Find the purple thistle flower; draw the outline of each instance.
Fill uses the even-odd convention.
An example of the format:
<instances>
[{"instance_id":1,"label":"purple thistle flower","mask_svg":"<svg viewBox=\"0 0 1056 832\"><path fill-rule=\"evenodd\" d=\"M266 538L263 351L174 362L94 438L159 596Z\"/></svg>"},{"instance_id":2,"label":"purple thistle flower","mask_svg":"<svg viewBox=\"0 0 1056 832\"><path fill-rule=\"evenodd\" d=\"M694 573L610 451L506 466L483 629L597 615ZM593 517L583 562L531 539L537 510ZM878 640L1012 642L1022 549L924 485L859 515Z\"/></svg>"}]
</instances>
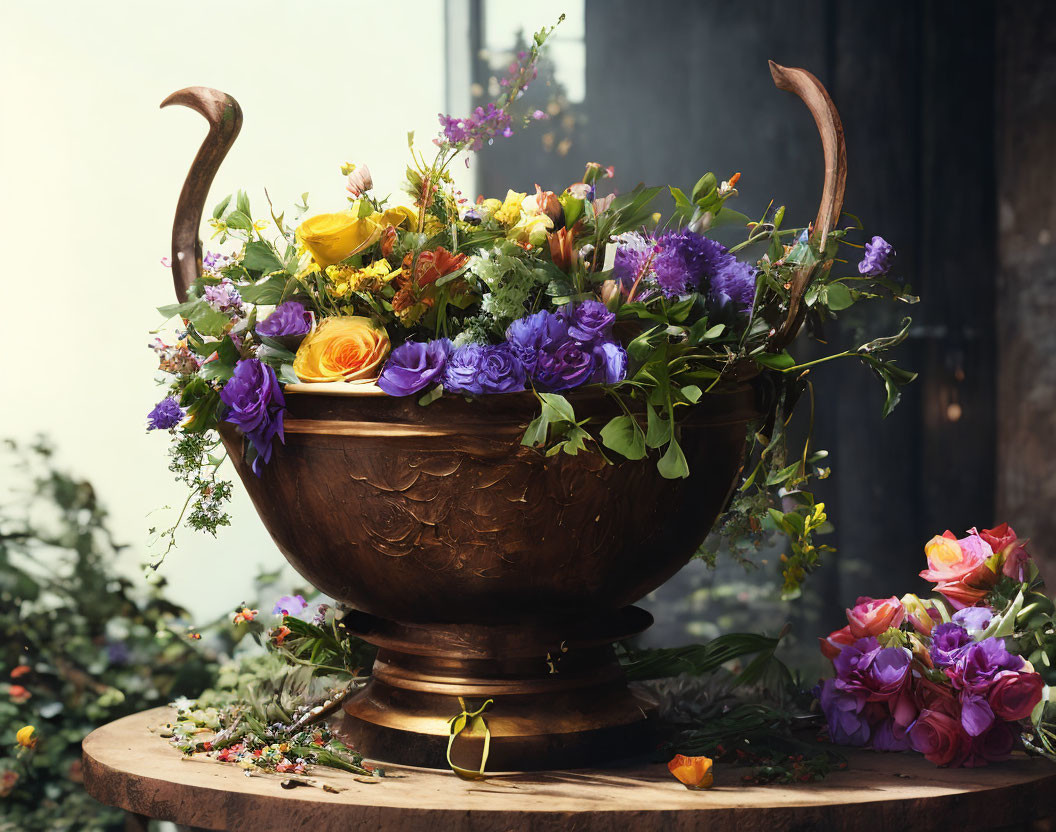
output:
<instances>
[{"instance_id":1,"label":"purple thistle flower","mask_svg":"<svg viewBox=\"0 0 1056 832\"><path fill-rule=\"evenodd\" d=\"M891 262L895 256L895 252L891 244L879 236L874 236L870 242L866 244L863 258L859 264L858 268L860 275L881 276L887 273L891 267Z\"/></svg>"},{"instance_id":2,"label":"purple thistle flower","mask_svg":"<svg viewBox=\"0 0 1056 832\"><path fill-rule=\"evenodd\" d=\"M148 420L147 431L161 429L167 430L174 428L184 419L185 413L175 397L167 397L157 404L148 414Z\"/></svg>"},{"instance_id":3,"label":"purple thistle flower","mask_svg":"<svg viewBox=\"0 0 1056 832\"><path fill-rule=\"evenodd\" d=\"M735 259L731 254L731 259L716 272L712 277L710 285L710 296L721 306L728 302L732 302L746 311L752 307L755 298L756 276L756 269L749 264Z\"/></svg>"}]
</instances>

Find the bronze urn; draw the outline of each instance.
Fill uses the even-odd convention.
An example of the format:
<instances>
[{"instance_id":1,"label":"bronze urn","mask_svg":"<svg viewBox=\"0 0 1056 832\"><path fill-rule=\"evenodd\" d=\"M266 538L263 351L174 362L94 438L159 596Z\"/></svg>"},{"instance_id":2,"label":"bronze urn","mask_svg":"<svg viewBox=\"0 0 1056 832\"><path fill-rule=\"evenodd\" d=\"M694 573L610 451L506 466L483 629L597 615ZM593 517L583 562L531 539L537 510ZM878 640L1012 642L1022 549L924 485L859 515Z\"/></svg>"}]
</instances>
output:
<instances>
[{"instance_id":1,"label":"bronze urn","mask_svg":"<svg viewBox=\"0 0 1056 832\"><path fill-rule=\"evenodd\" d=\"M663 480L650 460L607 462L598 454L545 456L519 442L538 410L533 393L497 394L470 401L448 395L423 408L414 397L396 398L379 392L344 396L300 384L286 387L285 439L258 478L243 458L243 439L231 425L222 426L221 435L260 517L284 556L311 585L353 608L343 625L379 648L369 684L346 702L337 728L362 754L381 761L433 767L446 767L452 717L480 709L491 739L486 763L490 771L578 767L618 760L649 748L652 706L628 689L612 643L643 631L653 619L632 604L665 582L688 561L729 499L742 468L747 424L761 414L759 386L751 379L706 394L681 424L681 440L692 474L685 480ZM199 227L209 185L242 123L239 105L230 96L205 88L188 88L165 100L194 108L210 121L210 133L196 157L182 191L173 230L173 269L179 299L201 271ZM838 116L820 83L808 72L771 66L777 85L798 93L814 113L822 136L828 170L818 224L830 229L843 196L843 148ZM450 749L453 761L467 770L479 767L485 738L480 730L462 734ZM578 417L610 417L611 401L599 390L586 388L571 395Z\"/></svg>"}]
</instances>

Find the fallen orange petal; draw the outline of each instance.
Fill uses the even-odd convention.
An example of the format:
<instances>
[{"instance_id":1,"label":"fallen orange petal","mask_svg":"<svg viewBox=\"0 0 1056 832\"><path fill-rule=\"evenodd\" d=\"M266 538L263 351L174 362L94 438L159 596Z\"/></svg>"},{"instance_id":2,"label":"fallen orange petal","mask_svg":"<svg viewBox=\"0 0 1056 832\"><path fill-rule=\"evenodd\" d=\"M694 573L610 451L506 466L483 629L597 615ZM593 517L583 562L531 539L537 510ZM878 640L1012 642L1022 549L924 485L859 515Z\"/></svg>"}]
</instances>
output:
<instances>
[{"instance_id":1,"label":"fallen orange petal","mask_svg":"<svg viewBox=\"0 0 1056 832\"><path fill-rule=\"evenodd\" d=\"M687 756L678 754L668 764L669 771L689 789L705 789L713 786L713 759L703 756Z\"/></svg>"}]
</instances>

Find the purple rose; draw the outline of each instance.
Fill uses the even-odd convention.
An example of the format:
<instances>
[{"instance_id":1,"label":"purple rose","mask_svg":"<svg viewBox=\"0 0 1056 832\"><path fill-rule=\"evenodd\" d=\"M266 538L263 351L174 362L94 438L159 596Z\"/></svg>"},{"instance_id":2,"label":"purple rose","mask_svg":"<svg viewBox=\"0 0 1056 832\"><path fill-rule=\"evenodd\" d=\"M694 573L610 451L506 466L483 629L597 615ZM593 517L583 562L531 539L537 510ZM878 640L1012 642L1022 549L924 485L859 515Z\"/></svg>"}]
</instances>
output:
<instances>
[{"instance_id":1,"label":"purple rose","mask_svg":"<svg viewBox=\"0 0 1056 832\"><path fill-rule=\"evenodd\" d=\"M258 454L251 465L255 474L260 475L261 465L270 462L273 440L276 435L284 442L283 421L285 409L285 400L274 370L256 359L242 359L236 363L234 374L221 391L220 398L226 408L224 420L237 426L251 443Z\"/></svg>"},{"instance_id":2,"label":"purple rose","mask_svg":"<svg viewBox=\"0 0 1056 832\"><path fill-rule=\"evenodd\" d=\"M628 356L624 347L615 341L607 341L593 347L593 351L597 364L597 369L591 381L595 383L614 384L621 382L626 378L628 361Z\"/></svg>"},{"instance_id":3,"label":"purple rose","mask_svg":"<svg viewBox=\"0 0 1056 832\"><path fill-rule=\"evenodd\" d=\"M163 429L167 430L176 427L186 416L175 397L168 397L157 404L148 414L148 421L147 430Z\"/></svg>"},{"instance_id":4,"label":"purple rose","mask_svg":"<svg viewBox=\"0 0 1056 832\"><path fill-rule=\"evenodd\" d=\"M571 304L561 307L558 313L568 321L568 334L582 343L594 344L611 338L611 329L616 317L603 303L595 300L587 300L577 304Z\"/></svg>"},{"instance_id":5,"label":"purple rose","mask_svg":"<svg viewBox=\"0 0 1056 832\"><path fill-rule=\"evenodd\" d=\"M870 726L862 711L865 704L865 697L856 695L837 687L835 679L826 679L822 685L819 699L822 710L825 715L830 736L833 742L840 745L862 746L870 739Z\"/></svg>"},{"instance_id":6,"label":"purple rose","mask_svg":"<svg viewBox=\"0 0 1056 832\"><path fill-rule=\"evenodd\" d=\"M538 355L543 348L555 342L561 343L568 339L568 324L562 317L544 310L514 321L507 328L507 342L513 352L520 360L526 372L530 375L534 372Z\"/></svg>"},{"instance_id":7,"label":"purple rose","mask_svg":"<svg viewBox=\"0 0 1056 832\"><path fill-rule=\"evenodd\" d=\"M382 371L377 383L382 390L392 396L406 396L417 392L432 383L442 381L444 368L452 349L452 344L447 338L430 341L426 343L410 341L406 342L392 351Z\"/></svg>"},{"instance_id":8,"label":"purple rose","mask_svg":"<svg viewBox=\"0 0 1056 832\"><path fill-rule=\"evenodd\" d=\"M470 394L480 394L510 392L524 390L526 377L522 363L507 344L492 346L470 344L458 348L451 354L445 369L444 384L445 390Z\"/></svg>"},{"instance_id":9,"label":"purple rose","mask_svg":"<svg viewBox=\"0 0 1056 832\"><path fill-rule=\"evenodd\" d=\"M993 611L988 607L967 607L954 613L951 620L960 625L971 635L985 630L993 618Z\"/></svg>"},{"instance_id":10,"label":"purple rose","mask_svg":"<svg viewBox=\"0 0 1056 832\"><path fill-rule=\"evenodd\" d=\"M866 695L869 701L900 700L910 676L911 652L907 649L899 647L882 648L876 638L862 638L844 648L833 661L837 674L836 685L849 692Z\"/></svg>"},{"instance_id":11,"label":"purple rose","mask_svg":"<svg viewBox=\"0 0 1056 832\"><path fill-rule=\"evenodd\" d=\"M306 335L311 329L311 315L302 303L295 301L288 301L277 306L271 314L256 326L256 331L261 335L271 338Z\"/></svg>"},{"instance_id":12,"label":"purple rose","mask_svg":"<svg viewBox=\"0 0 1056 832\"><path fill-rule=\"evenodd\" d=\"M860 262L858 268L860 275L881 276L887 273L891 267L891 261L895 255L892 245L879 236L874 236L870 242L866 244L863 258Z\"/></svg>"},{"instance_id":13,"label":"purple rose","mask_svg":"<svg viewBox=\"0 0 1056 832\"><path fill-rule=\"evenodd\" d=\"M579 344L572 340L566 340L563 344L540 351L537 355L535 369L531 376L537 386L546 391L561 391L575 388L589 381L597 368L597 359L592 349Z\"/></svg>"},{"instance_id":14,"label":"purple rose","mask_svg":"<svg viewBox=\"0 0 1056 832\"><path fill-rule=\"evenodd\" d=\"M932 644L930 650L932 661L937 668L947 667L955 662L965 647L972 643L971 636L963 627L955 623L942 623L933 628L932 635Z\"/></svg>"}]
</instances>

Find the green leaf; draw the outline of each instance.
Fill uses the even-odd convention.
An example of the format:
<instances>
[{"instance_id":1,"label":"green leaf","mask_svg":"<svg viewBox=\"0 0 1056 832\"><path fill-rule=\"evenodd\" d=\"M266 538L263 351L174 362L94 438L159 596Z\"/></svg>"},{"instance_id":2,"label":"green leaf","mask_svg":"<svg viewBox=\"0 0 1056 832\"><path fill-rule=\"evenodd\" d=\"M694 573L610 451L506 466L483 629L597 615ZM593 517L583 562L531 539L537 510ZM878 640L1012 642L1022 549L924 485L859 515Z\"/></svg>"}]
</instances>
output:
<instances>
[{"instance_id":1,"label":"green leaf","mask_svg":"<svg viewBox=\"0 0 1056 832\"><path fill-rule=\"evenodd\" d=\"M258 240L249 242L246 246L242 264L248 270L267 274L285 269L284 265L272 248L270 244L263 241Z\"/></svg>"},{"instance_id":2,"label":"green leaf","mask_svg":"<svg viewBox=\"0 0 1056 832\"><path fill-rule=\"evenodd\" d=\"M544 400L545 406L550 408L557 420L561 420L575 423L575 415L573 407L564 396L554 393L541 393L540 397ZM556 420L551 417L551 421Z\"/></svg>"},{"instance_id":3,"label":"green leaf","mask_svg":"<svg viewBox=\"0 0 1056 832\"><path fill-rule=\"evenodd\" d=\"M282 274L273 274L263 280L254 284L237 287L242 298L246 302L258 305L278 305L282 300L288 281L296 279Z\"/></svg>"},{"instance_id":4,"label":"green leaf","mask_svg":"<svg viewBox=\"0 0 1056 832\"><path fill-rule=\"evenodd\" d=\"M590 435L581 427L577 425L570 429L565 440L558 446L562 451L568 455L574 456L581 450L586 451L586 441L590 440Z\"/></svg>"},{"instance_id":5,"label":"green leaf","mask_svg":"<svg viewBox=\"0 0 1056 832\"><path fill-rule=\"evenodd\" d=\"M680 388L680 392L683 398L684 398L691 403L695 403L699 401L703 394L703 392L699 386L695 385L688 385Z\"/></svg>"},{"instance_id":6,"label":"green leaf","mask_svg":"<svg viewBox=\"0 0 1056 832\"><path fill-rule=\"evenodd\" d=\"M442 384L437 384L418 399L419 406L427 406L438 399L442 397L444 391Z\"/></svg>"},{"instance_id":7,"label":"green leaf","mask_svg":"<svg viewBox=\"0 0 1056 832\"><path fill-rule=\"evenodd\" d=\"M669 479L684 478L689 476L689 469L687 461L681 448L676 439L672 437L665 453L657 463L657 468L663 478Z\"/></svg>"},{"instance_id":8,"label":"green leaf","mask_svg":"<svg viewBox=\"0 0 1056 832\"><path fill-rule=\"evenodd\" d=\"M284 384L295 384L300 383L300 380L293 368L292 363L282 363L279 368L277 374L278 380Z\"/></svg>"},{"instance_id":9,"label":"green leaf","mask_svg":"<svg viewBox=\"0 0 1056 832\"><path fill-rule=\"evenodd\" d=\"M231 320L227 315L216 310L202 299L187 315L187 318L201 334L216 337L223 335L230 326Z\"/></svg>"},{"instance_id":10,"label":"green leaf","mask_svg":"<svg viewBox=\"0 0 1056 832\"><path fill-rule=\"evenodd\" d=\"M799 468L801 463L797 462L784 468L770 472L766 478L765 485L770 486L776 485L786 482Z\"/></svg>"},{"instance_id":11,"label":"green leaf","mask_svg":"<svg viewBox=\"0 0 1056 832\"><path fill-rule=\"evenodd\" d=\"M636 420L626 415L622 415L613 418L600 430L600 435L603 445L630 460L640 460L646 455L645 435Z\"/></svg>"},{"instance_id":12,"label":"green leaf","mask_svg":"<svg viewBox=\"0 0 1056 832\"><path fill-rule=\"evenodd\" d=\"M191 310L195 308L197 304L205 302L199 299L192 299L181 303L164 305L157 308L159 312L166 321L176 316L186 317Z\"/></svg>"},{"instance_id":13,"label":"green leaf","mask_svg":"<svg viewBox=\"0 0 1056 832\"><path fill-rule=\"evenodd\" d=\"M693 203L698 203L711 192L717 189L718 182L716 177L713 173L709 172L701 177L694 186L691 193L691 199Z\"/></svg>"},{"instance_id":14,"label":"green leaf","mask_svg":"<svg viewBox=\"0 0 1056 832\"><path fill-rule=\"evenodd\" d=\"M238 210L234 210L224 219L229 228L234 228L248 231L252 229L252 221L248 215Z\"/></svg>"},{"instance_id":15,"label":"green leaf","mask_svg":"<svg viewBox=\"0 0 1056 832\"><path fill-rule=\"evenodd\" d=\"M669 421L661 417L658 411L651 406L647 406L647 428L645 440L646 445L651 448L658 448L669 442L672 437L672 427Z\"/></svg>"},{"instance_id":16,"label":"green leaf","mask_svg":"<svg viewBox=\"0 0 1056 832\"><path fill-rule=\"evenodd\" d=\"M795 360L786 350L779 353L761 353L751 356L756 362L766 367L777 370L785 370L795 366Z\"/></svg>"},{"instance_id":17,"label":"green leaf","mask_svg":"<svg viewBox=\"0 0 1056 832\"><path fill-rule=\"evenodd\" d=\"M825 297L828 308L833 311L838 311L848 308L855 302L849 289L842 283L830 283L825 288Z\"/></svg>"},{"instance_id":18,"label":"green leaf","mask_svg":"<svg viewBox=\"0 0 1056 832\"><path fill-rule=\"evenodd\" d=\"M721 323L708 327L708 322L706 318L702 318L691 326L689 332L689 344L694 345L710 340L713 340L721 336L725 330L725 325Z\"/></svg>"},{"instance_id":19,"label":"green leaf","mask_svg":"<svg viewBox=\"0 0 1056 832\"><path fill-rule=\"evenodd\" d=\"M521 446L536 447L541 446L545 444L547 438L549 426L549 421L546 417L545 413L542 413L532 421L526 429L521 441Z\"/></svg>"},{"instance_id":20,"label":"green leaf","mask_svg":"<svg viewBox=\"0 0 1056 832\"><path fill-rule=\"evenodd\" d=\"M234 370L234 366L219 359L215 359L206 363L199 369L198 374L201 378L212 381L227 381L233 376Z\"/></svg>"},{"instance_id":21,"label":"green leaf","mask_svg":"<svg viewBox=\"0 0 1056 832\"><path fill-rule=\"evenodd\" d=\"M256 333L256 337L260 340L260 342L268 347L271 352L271 357L290 362L294 360L295 354L288 349L280 342L273 338Z\"/></svg>"},{"instance_id":22,"label":"green leaf","mask_svg":"<svg viewBox=\"0 0 1056 832\"><path fill-rule=\"evenodd\" d=\"M237 194L236 209L248 218L252 216L252 213L250 207L250 202L248 196L244 190L239 190Z\"/></svg>"},{"instance_id":23,"label":"green leaf","mask_svg":"<svg viewBox=\"0 0 1056 832\"><path fill-rule=\"evenodd\" d=\"M912 318L905 318L902 322L902 328L894 335L875 339L862 345L857 348L856 352L865 354L872 353L877 351L889 349L903 342L908 336L909 328L912 322Z\"/></svg>"},{"instance_id":24,"label":"green leaf","mask_svg":"<svg viewBox=\"0 0 1056 832\"><path fill-rule=\"evenodd\" d=\"M216 205L213 211L212 216L213 219L219 219L227 208L232 199L232 195L228 195Z\"/></svg>"}]
</instances>

